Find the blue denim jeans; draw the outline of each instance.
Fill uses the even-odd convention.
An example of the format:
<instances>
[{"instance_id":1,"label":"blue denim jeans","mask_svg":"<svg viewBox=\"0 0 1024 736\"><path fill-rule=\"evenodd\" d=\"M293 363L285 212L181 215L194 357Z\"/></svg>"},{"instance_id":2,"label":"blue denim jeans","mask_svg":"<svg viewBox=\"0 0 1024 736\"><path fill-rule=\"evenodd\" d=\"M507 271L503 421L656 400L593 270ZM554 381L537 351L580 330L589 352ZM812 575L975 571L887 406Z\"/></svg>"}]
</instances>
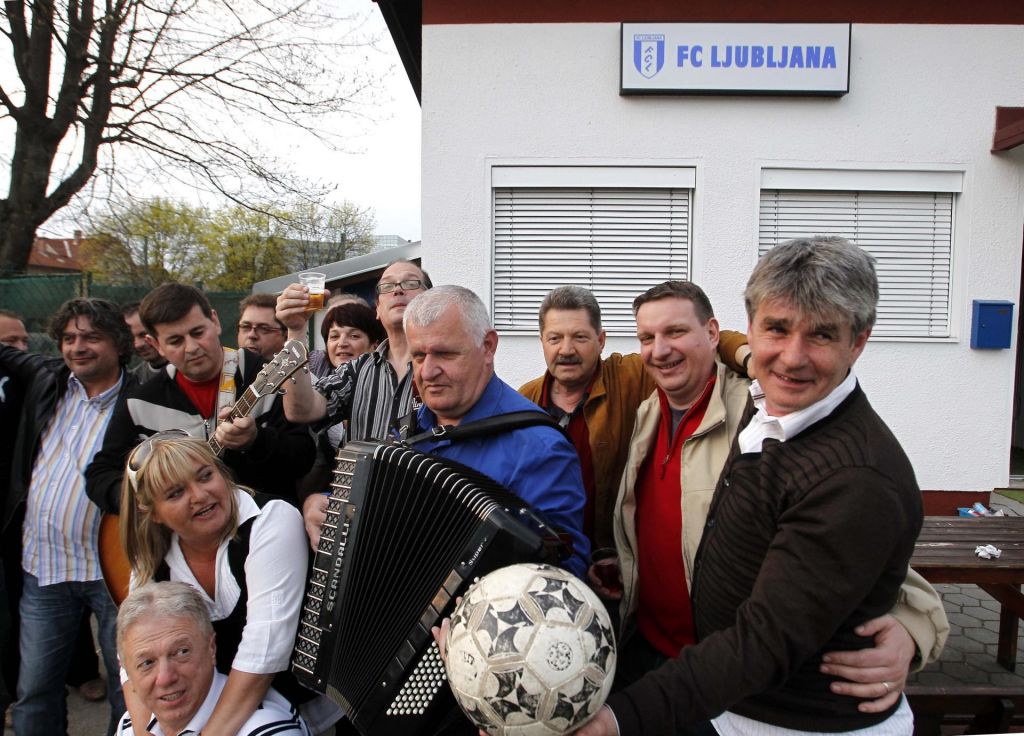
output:
<instances>
[{"instance_id":1,"label":"blue denim jeans","mask_svg":"<svg viewBox=\"0 0 1024 736\"><path fill-rule=\"evenodd\" d=\"M108 678L108 698L111 709L108 736L113 736L117 722L125 711L116 653L116 610L102 581L60 583L40 587L36 577L24 572L24 587L19 608L21 621L20 636L21 661L17 691L18 699L13 711L14 730L20 736L57 736L67 733L67 715L65 681L83 613L87 608L97 616L99 642Z\"/></svg>"}]
</instances>

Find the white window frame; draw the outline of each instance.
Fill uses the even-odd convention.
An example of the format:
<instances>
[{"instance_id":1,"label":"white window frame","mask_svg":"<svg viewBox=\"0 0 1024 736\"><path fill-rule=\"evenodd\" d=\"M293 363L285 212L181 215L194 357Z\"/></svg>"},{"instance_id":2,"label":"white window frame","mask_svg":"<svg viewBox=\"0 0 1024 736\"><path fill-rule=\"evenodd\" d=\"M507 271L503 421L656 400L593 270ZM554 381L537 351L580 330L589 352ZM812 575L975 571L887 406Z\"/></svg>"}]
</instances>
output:
<instances>
[{"instance_id":1,"label":"white window frame","mask_svg":"<svg viewBox=\"0 0 1024 736\"><path fill-rule=\"evenodd\" d=\"M593 291L602 307L602 323L609 335L636 335L630 306L634 297L650 285L669 278L688 278L692 274L693 254L693 218L697 171L693 166L533 165L493 165L490 170L491 250L491 308L496 328L503 334L536 334L538 309L545 293L552 288L566 284L580 285ZM568 273L558 270L558 262L553 260L549 276L538 275L532 289L528 285L516 294L514 283L522 284L522 278L507 275L507 264L515 242L508 232L509 220L499 210L506 208L510 190L527 190L523 193L544 195L540 190L571 190L574 196L585 197L581 190L678 190L686 190L685 222L671 227L674 238L682 231L684 242L678 247L684 251L682 258L672 257L674 271L659 269L654 279L637 276L645 285L629 284L628 277L620 284L611 284L617 274L604 273L597 265L590 274ZM598 236L588 253L617 257L615 239ZM573 245L582 259L588 243L579 230L570 225L564 243ZM638 255L627 254L620 257L644 260L643 244L639 242ZM652 242L651 254L656 247L664 255L665 247ZM631 275L635 270L624 270L622 275ZM559 229L557 222L551 229Z\"/></svg>"},{"instance_id":2,"label":"white window frame","mask_svg":"<svg viewBox=\"0 0 1024 736\"><path fill-rule=\"evenodd\" d=\"M830 192L847 202L837 205L847 216L853 212L850 202L865 199L886 200L887 205L905 202L909 208L924 202L930 194L937 203L949 199L948 253L939 252L934 258L941 268L948 261L947 271L943 278L934 279L932 299L945 290L945 325L918 329L887 316L893 312L891 306L901 298L893 293L899 289L902 296L920 304L924 302L918 287L924 283L914 271L905 276L906 265L891 265L893 243L885 243L881 237L873 243L867 228L860 231L828 226L782 229L778 241L797 235L834 234L848 237L876 257L881 290L879 313L872 339L905 342L954 342L959 324L956 289L957 277L957 212L959 196L963 189L964 170L947 169L827 169L764 167L761 171L758 204L758 256L767 250L771 227L764 222L766 199L775 191L795 197L801 192L809 192L809 201L818 198L827 199ZM908 247L899 258L924 260ZM946 237L944 224L941 232L932 237ZM908 293L907 284L914 284Z\"/></svg>"}]
</instances>

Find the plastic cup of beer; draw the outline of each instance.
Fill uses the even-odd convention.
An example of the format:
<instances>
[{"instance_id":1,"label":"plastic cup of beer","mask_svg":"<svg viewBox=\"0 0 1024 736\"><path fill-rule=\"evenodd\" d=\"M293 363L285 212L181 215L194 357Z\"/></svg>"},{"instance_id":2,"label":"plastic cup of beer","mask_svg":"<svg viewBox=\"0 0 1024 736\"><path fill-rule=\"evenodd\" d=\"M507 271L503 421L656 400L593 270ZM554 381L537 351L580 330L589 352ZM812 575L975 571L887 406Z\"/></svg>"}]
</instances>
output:
<instances>
[{"instance_id":1,"label":"plastic cup of beer","mask_svg":"<svg viewBox=\"0 0 1024 736\"><path fill-rule=\"evenodd\" d=\"M326 274L318 272L305 272L298 274L299 282L308 288L308 293L309 301L305 309L306 312L314 312L318 311L324 307L325 299L325 292Z\"/></svg>"}]
</instances>

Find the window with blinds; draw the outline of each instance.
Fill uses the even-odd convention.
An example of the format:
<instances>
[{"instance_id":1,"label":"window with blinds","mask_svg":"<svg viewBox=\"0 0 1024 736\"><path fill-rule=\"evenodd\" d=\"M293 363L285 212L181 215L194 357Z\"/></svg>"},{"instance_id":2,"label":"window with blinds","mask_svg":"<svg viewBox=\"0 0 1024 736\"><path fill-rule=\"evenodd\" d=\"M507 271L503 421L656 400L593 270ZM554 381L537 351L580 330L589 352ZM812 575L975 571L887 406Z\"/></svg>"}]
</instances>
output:
<instances>
[{"instance_id":1,"label":"window with blinds","mask_svg":"<svg viewBox=\"0 0 1024 736\"><path fill-rule=\"evenodd\" d=\"M759 255L784 240L815 235L838 235L849 239L866 250L875 258L880 290L880 298L873 336L921 338L950 336L954 192L806 190L762 189L760 196L759 235Z\"/></svg>"},{"instance_id":2,"label":"window with blinds","mask_svg":"<svg viewBox=\"0 0 1024 736\"><path fill-rule=\"evenodd\" d=\"M549 290L569 283L590 289L601 306L603 327L611 334L636 334L631 301L650 286L670 278L687 279L689 274L691 187L646 188L617 186L563 187L497 186L493 187L493 318L497 329L536 331L540 303Z\"/></svg>"}]
</instances>

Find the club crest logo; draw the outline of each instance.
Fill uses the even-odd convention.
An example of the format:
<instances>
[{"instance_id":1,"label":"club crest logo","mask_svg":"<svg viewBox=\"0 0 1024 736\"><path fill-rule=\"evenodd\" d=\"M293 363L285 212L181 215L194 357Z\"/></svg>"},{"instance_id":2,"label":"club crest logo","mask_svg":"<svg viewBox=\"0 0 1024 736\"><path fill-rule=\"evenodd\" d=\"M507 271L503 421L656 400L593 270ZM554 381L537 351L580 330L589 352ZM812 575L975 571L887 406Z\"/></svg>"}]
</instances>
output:
<instances>
[{"instance_id":1,"label":"club crest logo","mask_svg":"<svg viewBox=\"0 0 1024 736\"><path fill-rule=\"evenodd\" d=\"M665 46L665 34L635 34L633 47L634 65L637 70L644 78L651 79L657 75L664 66Z\"/></svg>"}]
</instances>

